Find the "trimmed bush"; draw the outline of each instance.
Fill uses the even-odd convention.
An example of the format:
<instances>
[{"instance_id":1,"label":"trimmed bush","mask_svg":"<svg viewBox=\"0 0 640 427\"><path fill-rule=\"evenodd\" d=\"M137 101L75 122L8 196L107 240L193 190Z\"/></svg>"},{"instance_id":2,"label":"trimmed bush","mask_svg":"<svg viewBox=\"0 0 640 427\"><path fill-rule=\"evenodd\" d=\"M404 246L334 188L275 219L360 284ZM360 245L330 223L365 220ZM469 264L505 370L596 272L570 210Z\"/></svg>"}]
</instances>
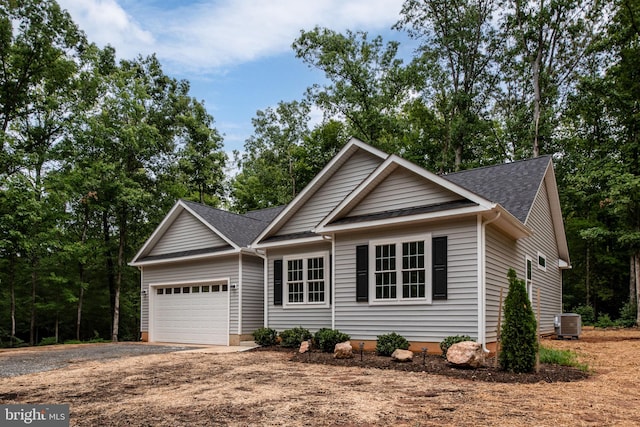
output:
<instances>
[{"instance_id":1,"label":"trimmed bush","mask_svg":"<svg viewBox=\"0 0 640 427\"><path fill-rule=\"evenodd\" d=\"M600 313L600 314L597 321L595 325L595 327L602 328L607 328L615 326L615 324L607 313Z\"/></svg>"},{"instance_id":2,"label":"trimmed bush","mask_svg":"<svg viewBox=\"0 0 640 427\"><path fill-rule=\"evenodd\" d=\"M277 342L277 331L273 329L269 328L263 328L260 328L253 332L253 335L255 343L261 346L274 346Z\"/></svg>"},{"instance_id":3,"label":"trimmed bush","mask_svg":"<svg viewBox=\"0 0 640 427\"><path fill-rule=\"evenodd\" d=\"M445 357L449 348L454 344L461 342L468 341L474 341L470 336L466 335L458 335L454 336L449 336L445 338L441 343L440 341L440 347L442 351L442 356Z\"/></svg>"},{"instance_id":4,"label":"trimmed bush","mask_svg":"<svg viewBox=\"0 0 640 427\"><path fill-rule=\"evenodd\" d=\"M280 332L281 343L280 343L282 347L292 348L299 347L302 342L311 339L312 335L308 329L301 327L297 327Z\"/></svg>"},{"instance_id":5,"label":"trimmed bush","mask_svg":"<svg viewBox=\"0 0 640 427\"><path fill-rule=\"evenodd\" d=\"M536 355L538 348L535 316L528 297L524 280L518 279L514 270L510 268L508 273L509 285L509 291L504 303L504 319L502 327L502 346L499 358L500 364L503 370L518 373L532 372L535 366Z\"/></svg>"},{"instance_id":6,"label":"trimmed bush","mask_svg":"<svg viewBox=\"0 0 640 427\"><path fill-rule=\"evenodd\" d=\"M314 342L316 346L324 352L330 353L333 352L336 344L350 340L350 336L337 330L326 328L322 328L314 334Z\"/></svg>"},{"instance_id":7,"label":"trimmed bush","mask_svg":"<svg viewBox=\"0 0 640 427\"><path fill-rule=\"evenodd\" d=\"M377 337L376 351L378 355L386 356L390 356L396 349L400 349L407 350L410 344L404 337L394 332L382 335Z\"/></svg>"},{"instance_id":8,"label":"trimmed bush","mask_svg":"<svg viewBox=\"0 0 640 427\"><path fill-rule=\"evenodd\" d=\"M40 342L37 344L40 346L53 345L58 344L58 340L55 336L53 337L48 337L42 338Z\"/></svg>"}]
</instances>

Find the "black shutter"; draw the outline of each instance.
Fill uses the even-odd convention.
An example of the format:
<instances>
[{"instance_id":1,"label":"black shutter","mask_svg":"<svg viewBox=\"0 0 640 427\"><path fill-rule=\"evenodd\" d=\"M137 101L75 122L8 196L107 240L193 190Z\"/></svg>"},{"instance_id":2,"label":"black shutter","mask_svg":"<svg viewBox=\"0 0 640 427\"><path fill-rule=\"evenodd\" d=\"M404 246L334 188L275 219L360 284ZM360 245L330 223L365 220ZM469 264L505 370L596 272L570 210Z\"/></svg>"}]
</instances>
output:
<instances>
[{"instance_id":1,"label":"black shutter","mask_svg":"<svg viewBox=\"0 0 640 427\"><path fill-rule=\"evenodd\" d=\"M368 245L361 245L356 247L356 301L361 302L368 302Z\"/></svg>"},{"instance_id":2,"label":"black shutter","mask_svg":"<svg viewBox=\"0 0 640 427\"><path fill-rule=\"evenodd\" d=\"M328 281L329 287L329 304L333 303L332 302L332 266L333 268L332 260L332 256L330 253L329 258L329 277L327 283Z\"/></svg>"},{"instance_id":3,"label":"black shutter","mask_svg":"<svg viewBox=\"0 0 640 427\"><path fill-rule=\"evenodd\" d=\"M432 243L433 261L432 265L433 297L434 300L438 300L447 299L447 236L442 237L437 237L432 239Z\"/></svg>"},{"instance_id":4,"label":"black shutter","mask_svg":"<svg viewBox=\"0 0 640 427\"><path fill-rule=\"evenodd\" d=\"M283 305L283 260L274 260L273 264L274 272L274 302L273 300L274 305Z\"/></svg>"}]
</instances>

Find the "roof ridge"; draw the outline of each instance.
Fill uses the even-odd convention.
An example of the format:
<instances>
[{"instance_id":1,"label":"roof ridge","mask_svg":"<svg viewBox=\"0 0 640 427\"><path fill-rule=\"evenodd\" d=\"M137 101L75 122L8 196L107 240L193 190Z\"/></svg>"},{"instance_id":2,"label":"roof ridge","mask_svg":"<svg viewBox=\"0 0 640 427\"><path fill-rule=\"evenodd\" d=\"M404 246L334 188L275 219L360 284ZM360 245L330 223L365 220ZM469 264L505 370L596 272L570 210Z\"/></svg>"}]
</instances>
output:
<instances>
[{"instance_id":1,"label":"roof ridge","mask_svg":"<svg viewBox=\"0 0 640 427\"><path fill-rule=\"evenodd\" d=\"M520 159L508 162L498 163L491 165L487 165L459 171L447 173L439 176L445 177L453 175L460 174L467 172L476 171L493 168L505 166L515 165L521 163L532 161L535 161L550 158L554 157L550 154L545 154L540 156L531 158Z\"/></svg>"},{"instance_id":2,"label":"roof ridge","mask_svg":"<svg viewBox=\"0 0 640 427\"><path fill-rule=\"evenodd\" d=\"M241 214L224 209L219 208L207 205L207 204L192 201L184 199L179 199L183 202L187 204L192 204L197 205L201 207L223 213L224 214L230 215L247 220L262 222L268 222L263 220L251 217L245 214ZM251 211L256 212L261 210ZM264 208L269 209L271 208Z\"/></svg>"}]
</instances>

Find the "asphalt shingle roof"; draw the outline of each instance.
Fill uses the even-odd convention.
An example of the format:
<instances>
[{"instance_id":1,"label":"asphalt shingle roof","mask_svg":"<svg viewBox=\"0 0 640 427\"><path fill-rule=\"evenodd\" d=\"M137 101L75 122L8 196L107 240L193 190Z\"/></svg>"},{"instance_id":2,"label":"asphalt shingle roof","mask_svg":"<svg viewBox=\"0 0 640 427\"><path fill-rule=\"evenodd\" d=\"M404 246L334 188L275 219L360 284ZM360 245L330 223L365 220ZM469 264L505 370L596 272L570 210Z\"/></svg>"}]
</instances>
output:
<instances>
[{"instance_id":1,"label":"asphalt shingle roof","mask_svg":"<svg viewBox=\"0 0 640 427\"><path fill-rule=\"evenodd\" d=\"M542 156L536 158L474 169L449 174L442 177L490 201L498 203L522 222L525 222L550 161L550 156Z\"/></svg>"},{"instance_id":2,"label":"asphalt shingle roof","mask_svg":"<svg viewBox=\"0 0 640 427\"><path fill-rule=\"evenodd\" d=\"M223 210L214 208L198 203L182 200L182 202L197 213L201 217L240 247L247 247L268 225L284 208L284 206L270 208L249 212L243 215L233 213Z\"/></svg>"}]
</instances>

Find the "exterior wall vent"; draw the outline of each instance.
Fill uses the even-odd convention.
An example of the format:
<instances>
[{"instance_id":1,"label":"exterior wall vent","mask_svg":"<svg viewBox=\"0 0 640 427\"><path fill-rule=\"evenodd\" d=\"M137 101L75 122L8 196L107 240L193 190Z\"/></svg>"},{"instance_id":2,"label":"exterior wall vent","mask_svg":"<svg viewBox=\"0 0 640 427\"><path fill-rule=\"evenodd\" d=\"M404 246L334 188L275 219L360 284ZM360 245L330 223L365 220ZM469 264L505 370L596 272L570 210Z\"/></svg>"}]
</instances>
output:
<instances>
[{"instance_id":1,"label":"exterior wall vent","mask_svg":"<svg viewBox=\"0 0 640 427\"><path fill-rule=\"evenodd\" d=\"M557 314L554 319L555 333L558 339L562 339L566 337L572 339L574 338L579 339L581 332L581 317L579 314L571 313L564 313L560 314Z\"/></svg>"}]
</instances>

